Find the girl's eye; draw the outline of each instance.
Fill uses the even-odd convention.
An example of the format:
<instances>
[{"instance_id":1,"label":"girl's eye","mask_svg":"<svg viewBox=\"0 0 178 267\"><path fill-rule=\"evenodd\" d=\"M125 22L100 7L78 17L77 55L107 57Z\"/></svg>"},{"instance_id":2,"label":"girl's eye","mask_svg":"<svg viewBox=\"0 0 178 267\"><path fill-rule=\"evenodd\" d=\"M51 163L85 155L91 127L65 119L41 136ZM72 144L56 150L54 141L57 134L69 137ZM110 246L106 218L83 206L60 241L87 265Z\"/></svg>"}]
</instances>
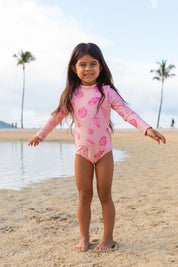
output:
<instances>
[{"instance_id":1,"label":"girl's eye","mask_svg":"<svg viewBox=\"0 0 178 267\"><path fill-rule=\"evenodd\" d=\"M82 67L86 67L88 65L84 63L80 63L79 66ZM92 67L97 65L98 64L94 62L89 65L92 66Z\"/></svg>"}]
</instances>

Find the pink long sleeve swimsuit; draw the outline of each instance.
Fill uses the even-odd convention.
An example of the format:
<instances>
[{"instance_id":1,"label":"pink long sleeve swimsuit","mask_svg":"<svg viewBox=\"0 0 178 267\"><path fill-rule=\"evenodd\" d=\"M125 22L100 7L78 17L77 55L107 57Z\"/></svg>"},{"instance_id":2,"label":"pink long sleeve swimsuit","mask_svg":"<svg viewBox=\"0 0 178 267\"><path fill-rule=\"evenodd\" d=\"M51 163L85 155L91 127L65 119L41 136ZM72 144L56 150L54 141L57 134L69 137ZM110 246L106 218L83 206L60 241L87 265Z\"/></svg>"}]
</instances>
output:
<instances>
[{"instance_id":1,"label":"pink long sleeve swimsuit","mask_svg":"<svg viewBox=\"0 0 178 267\"><path fill-rule=\"evenodd\" d=\"M107 153L112 150L112 145L110 137L109 127L111 108L113 109L128 122L131 124L144 134L150 126L145 122L133 111L123 102L121 98L111 87L107 85L102 87L102 89L105 95L105 98L97 114L97 105L100 99L101 94L97 88L97 84L90 86L81 86L75 90L75 92L73 95L71 103L73 107L74 111L75 135L75 152L85 158L93 164L94 164L102 157ZM58 113L55 122L52 115L42 128L37 135L40 139L44 139L50 131L62 121L65 116L65 108L61 108L60 112Z\"/></svg>"}]
</instances>

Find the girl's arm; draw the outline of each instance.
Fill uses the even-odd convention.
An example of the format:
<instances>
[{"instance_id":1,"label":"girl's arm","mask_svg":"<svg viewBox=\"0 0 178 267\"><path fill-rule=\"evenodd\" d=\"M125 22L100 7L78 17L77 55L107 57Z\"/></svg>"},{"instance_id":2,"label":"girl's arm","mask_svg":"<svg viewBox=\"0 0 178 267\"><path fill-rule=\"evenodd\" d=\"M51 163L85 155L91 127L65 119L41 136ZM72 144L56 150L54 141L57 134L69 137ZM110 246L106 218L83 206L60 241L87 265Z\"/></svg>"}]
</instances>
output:
<instances>
[{"instance_id":1,"label":"girl's arm","mask_svg":"<svg viewBox=\"0 0 178 267\"><path fill-rule=\"evenodd\" d=\"M64 110L65 109L61 108L60 112L57 114L55 118L53 117L55 116L51 115L44 125L37 134L38 135L33 136L29 141L28 145L33 146L33 145L35 146L39 144L39 142L46 138L46 137L57 125L61 123L65 116L66 115Z\"/></svg>"},{"instance_id":2,"label":"girl's arm","mask_svg":"<svg viewBox=\"0 0 178 267\"><path fill-rule=\"evenodd\" d=\"M166 141L165 137L155 130L148 124L137 114L126 105L118 94L112 89L110 89L110 100L112 108L126 121L128 122L139 130L139 131L155 140L160 144L160 139L165 145Z\"/></svg>"},{"instance_id":3,"label":"girl's arm","mask_svg":"<svg viewBox=\"0 0 178 267\"><path fill-rule=\"evenodd\" d=\"M146 135L146 130L151 127L151 126L144 121L139 115L127 106L121 98L114 90L110 88L109 99L112 108L126 121L132 125L145 135Z\"/></svg>"}]
</instances>

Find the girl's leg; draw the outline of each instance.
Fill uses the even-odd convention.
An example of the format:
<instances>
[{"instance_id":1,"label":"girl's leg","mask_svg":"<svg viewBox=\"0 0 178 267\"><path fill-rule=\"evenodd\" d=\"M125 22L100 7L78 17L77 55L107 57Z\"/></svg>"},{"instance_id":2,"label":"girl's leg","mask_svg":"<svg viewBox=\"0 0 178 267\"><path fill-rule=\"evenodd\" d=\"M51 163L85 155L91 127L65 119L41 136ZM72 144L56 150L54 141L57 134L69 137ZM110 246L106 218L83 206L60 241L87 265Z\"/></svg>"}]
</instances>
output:
<instances>
[{"instance_id":1,"label":"girl's leg","mask_svg":"<svg viewBox=\"0 0 178 267\"><path fill-rule=\"evenodd\" d=\"M96 250L106 250L113 247L113 233L115 218L115 209L114 204L112 200L111 191L113 175L114 165L112 151L110 151L105 155L97 162L95 167L97 183L97 188L98 194L102 207L102 212L104 224L104 230L103 239L101 243L94 249Z\"/></svg>"},{"instance_id":2,"label":"girl's leg","mask_svg":"<svg viewBox=\"0 0 178 267\"><path fill-rule=\"evenodd\" d=\"M75 172L76 182L79 194L78 213L79 226L81 235L81 240L77 246L75 248L76 250L81 251L86 251L88 247L89 241L89 228L91 216L91 211L90 206L93 195L93 180L94 166L86 159L77 154L76 153L75 162Z\"/></svg>"}]
</instances>

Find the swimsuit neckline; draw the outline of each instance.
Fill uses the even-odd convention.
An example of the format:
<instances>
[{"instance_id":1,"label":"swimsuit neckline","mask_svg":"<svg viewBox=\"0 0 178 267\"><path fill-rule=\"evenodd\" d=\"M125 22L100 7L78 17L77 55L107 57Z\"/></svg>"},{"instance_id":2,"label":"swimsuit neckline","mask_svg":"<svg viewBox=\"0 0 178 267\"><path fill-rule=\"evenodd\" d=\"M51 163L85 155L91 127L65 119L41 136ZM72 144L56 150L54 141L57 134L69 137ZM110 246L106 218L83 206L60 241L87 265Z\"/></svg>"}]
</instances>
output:
<instances>
[{"instance_id":1,"label":"swimsuit neckline","mask_svg":"<svg viewBox=\"0 0 178 267\"><path fill-rule=\"evenodd\" d=\"M86 90L96 89L97 87L97 83L96 83L92 85L90 85L86 86L88 85L82 85L81 83L80 88Z\"/></svg>"}]
</instances>

